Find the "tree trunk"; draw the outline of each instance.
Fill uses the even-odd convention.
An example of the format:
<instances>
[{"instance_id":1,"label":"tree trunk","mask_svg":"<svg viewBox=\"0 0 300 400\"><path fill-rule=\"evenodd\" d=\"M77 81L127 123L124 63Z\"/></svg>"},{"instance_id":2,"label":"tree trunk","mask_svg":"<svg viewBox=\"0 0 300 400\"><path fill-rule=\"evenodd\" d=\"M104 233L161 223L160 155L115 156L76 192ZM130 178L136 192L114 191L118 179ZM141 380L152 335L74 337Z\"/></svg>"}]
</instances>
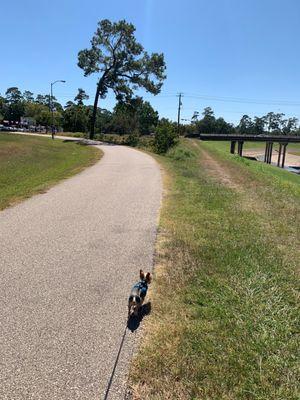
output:
<instances>
[{"instance_id":1,"label":"tree trunk","mask_svg":"<svg viewBox=\"0 0 300 400\"><path fill-rule=\"evenodd\" d=\"M101 86L101 80L100 80L97 85L97 88L95 96L93 112L91 120L90 135L90 139L94 139L95 127L97 113L97 109L100 92Z\"/></svg>"},{"instance_id":2,"label":"tree trunk","mask_svg":"<svg viewBox=\"0 0 300 400\"><path fill-rule=\"evenodd\" d=\"M77 118L78 112L78 108L76 108L75 121L73 125L73 132L76 132Z\"/></svg>"}]
</instances>

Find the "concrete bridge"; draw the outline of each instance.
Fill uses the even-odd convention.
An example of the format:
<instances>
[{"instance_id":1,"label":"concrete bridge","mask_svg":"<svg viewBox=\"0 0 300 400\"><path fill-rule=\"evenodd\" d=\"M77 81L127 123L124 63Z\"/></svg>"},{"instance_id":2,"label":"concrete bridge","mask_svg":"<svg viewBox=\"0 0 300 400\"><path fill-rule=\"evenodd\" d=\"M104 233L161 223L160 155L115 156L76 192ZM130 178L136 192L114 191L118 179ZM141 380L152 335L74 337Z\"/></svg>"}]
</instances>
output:
<instances>
[{"instance_id":1,"label":"concrete bridge","mask_svg":"<svg viewBox=\"0 0 300 400\"><path fill-rule=\"evenodd\" d=\"M252 142L265 142L266 144L265 149L264 162L269 163L270 165L272 156L273 146L274 143L279 143L279 149L278 156L277 165L284 169L286 154L286 150L289 143L300 143L300 136L288 136L282 135L278 136L266 135L233 135L211 134L200 134L196 135L191 135L188 137L193 137L201 140L208 141L231 141L230 150L231 154L235 154L236 145L237 143L237 152L241 157L243 154L243 146L245 141Z\"/></svg>"}]
</instances>

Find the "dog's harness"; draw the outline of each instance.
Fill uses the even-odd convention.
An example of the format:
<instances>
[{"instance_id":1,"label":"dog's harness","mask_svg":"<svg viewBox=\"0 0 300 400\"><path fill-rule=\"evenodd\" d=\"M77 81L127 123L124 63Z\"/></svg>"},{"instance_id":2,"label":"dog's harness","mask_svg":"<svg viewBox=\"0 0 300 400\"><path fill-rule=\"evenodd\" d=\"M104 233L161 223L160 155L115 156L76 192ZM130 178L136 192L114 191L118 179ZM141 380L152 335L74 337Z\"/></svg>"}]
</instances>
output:
<instances>
[{"instance_id":1,"label":"dog's harness","mask_svg":"<svg viewBox=\"0 0 300 400\"><path fill-rule=\"evenodd\" d=\"M133 286L133 290L138 290L141 298L144 299L147 293L148 287L148 285L146 281L141 280Z\"/></svg>"}]
</instances>

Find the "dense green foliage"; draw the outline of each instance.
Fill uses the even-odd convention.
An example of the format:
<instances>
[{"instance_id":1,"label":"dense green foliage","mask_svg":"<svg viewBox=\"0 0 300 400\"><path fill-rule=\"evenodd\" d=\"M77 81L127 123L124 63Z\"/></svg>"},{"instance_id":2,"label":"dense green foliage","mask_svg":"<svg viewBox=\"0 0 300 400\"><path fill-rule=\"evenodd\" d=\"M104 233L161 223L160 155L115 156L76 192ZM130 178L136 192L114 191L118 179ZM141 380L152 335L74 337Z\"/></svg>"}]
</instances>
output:
<instances>
[{"instance_id":1,"label":"dense green foliage","mask_svg":"<svg viewBox=\"0 0 300 400\"><path fill-rule=\"evenodd\" d=\"M149 102L145 101L140 97L135 98L131 99L127 102L121 102L117 103L114 109L113 116L111 123L111 131L122 134L129 134L134 131L138 131L141 135L145 134L149 134L155 130L153 129L157 126L159 118L158 116L158 112L153 109Z\"/></svg>"},{"instance_id":2,"label":"dense green foliage","mask_svg":"<svg viewBox=\"0 0 300 400\"><path fill-rule=\"evenodd\" d=\"M285 115L282 113L278 113L270 112L264 116L260 117L256 117L252 120L248 115L243 115L237 128L238 132L241 134L262 134L266 132L270 134L280 134L287 135L293 133L297 130L297 118L285 118Z\"/></svg>"},{"instance_id":3,"label":"dense green foliage","mask_svg":"<svg viewBox=\"0 0 300 400\"><path fill-rule=\"evenodd\" d=\"M27 121L23 123L34 126L41 126L45 127L47 132L51 123L51 114L50 107L51 99L49 95L43 95L39 94L34 98L33 93L25 90L23 94L17 87L12 87L7 89L4 97L0 96L0 119L10 121L10 123L17 126L25 116ZM54 125L58 127L62 126L63 118L63 108L61 104L57 102L55 97L52 98L54 113Z\"/></svg>"},{"instance_id":4,"label":"dense green foliage","mask_svg":"<svg viewBox=\"0 0 300 400\"><path fill-rule=\"evenodd\" d=\"M164 123L160 123L156 129L154 139L153 145L154 147L154 151L159 154L161 154L165 153L172 147L177 143L178 137L177 133L176 133L172 124L167 122L162 122Z\"/></svg>"},{"instance_id":5,"label":"dense green foliage","mask_svg":"<svg viewBox=\"0 0 300 400\"><path fill-rule=\"evenodd\" d=\"M30 196L35 193L43 191L60 180L70 176L78 172L83 168L91 164L100 158L101 154L98 149L87 146L80 146L72 142L65 143L59 140L53 142L51 139L38 137L7 134L0 132L0 210L22 199Z\"/></svg>"},{"instance_id":6,"label":"dense green foliage","mask_svg":"<svg viewBox=\"0 0 300 400\"><path fill-rule=\"evenodd\" d=\"M135 97L124 101L118 101L112 112L105 109L97 108L95 131L98 134L103 133L130 134L135 131L140 135L147 135L155 131L159 119L158 112L154 110L148 101L144 101L141 97ZM26 91L22 94L18 88L9 88L5 97L0 97L0 121L5 120L11 121L16 126L25 116L25 121L24 126L31 125L31 129L45 127L47 132L51 124L50 96L38 94L35 98L32 92ZM65 132L79 132L88 133L93 112L93 106L88 105L84 105L84 101L88 99L88 97L83 89L79 88L78 92L73 101L68 101L64 108L53 96L54 114L54 124L58 129L62 127Z\"/></svg>"},{"instance_id":7,"label":"dense green foliage","mask_svg":"<svg viewBox=\"0 0 300 400\"><path fill-rule=\"evenodd\" d=\"M202 119L198 120L198 114L194 114L192 121L193 121L194 129L197 133L207 133L228 134L233 133L235 129L233 125L228 123L222 118L215 118L213 110L210 107L206 107L202 113L203 117Z\"/></svg>"}]
</instances>

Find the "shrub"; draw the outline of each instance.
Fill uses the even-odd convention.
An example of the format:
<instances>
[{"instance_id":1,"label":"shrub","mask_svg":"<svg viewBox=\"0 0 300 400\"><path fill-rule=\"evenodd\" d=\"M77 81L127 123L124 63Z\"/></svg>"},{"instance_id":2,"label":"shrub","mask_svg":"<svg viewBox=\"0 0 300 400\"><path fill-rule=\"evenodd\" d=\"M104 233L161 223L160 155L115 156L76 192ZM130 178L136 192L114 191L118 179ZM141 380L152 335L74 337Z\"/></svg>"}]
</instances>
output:
<instances>
[{"instance_id":1,"label":"shrub","mask_svg":"<svg viewBox=\"0 0 300 400\"><path fill-rule=\"evenodd\" d=\"M180 147L176 147L175 149L171 149L171 150L168 154L169 157L177 161L184 161L188 159L196 157L195 156L195 152L194 154L191 150L182 148Z\"/></svg>"},{"instance_id":2,"label":"shrub","mask_svg":"<svg viewBox=\"0 0 300 400\"><path fill-rule=\"evenodd\" d=\"M130 146L135 147L139 144L139 135L137 131L133 131L132 134L131 132L127 139L126 144Z\"/></svg>"},{"instance_id":3,"label":"shrub","mask_svg":"<svg viewBox=\"0 0 300 400\"><path fill-rule=\"evenodd\" d=\"M139 142L138 146L143 149L147 150L152 151L154 147L154 137L148 135L144 135L139 137Z\"/></svg>"},{"instance_id":4,"label":"shrub","mask_svg":"<svg viewBox=\"0 0 300 400\"><path fill-rule=\"evenodd\" d=\"M108 143L110 143L118 145L126 145L127 143L128 137L127 135L111 134L96 134L95 137L96 140L99 140Z\"/></svg>"},{"instance_id":5,"label":"shrub","mask_svg":"<svg viewBox=\"0 0 300 400\"><path fill-rule=\"evenodd\" d=\"M171 123L166 122L162 124L161 124L156 128L154 140L154 150L159 154L163 154L165 153L178 142L178 136L174 130L174 129Z\"/></svg>"}]
</instances>

